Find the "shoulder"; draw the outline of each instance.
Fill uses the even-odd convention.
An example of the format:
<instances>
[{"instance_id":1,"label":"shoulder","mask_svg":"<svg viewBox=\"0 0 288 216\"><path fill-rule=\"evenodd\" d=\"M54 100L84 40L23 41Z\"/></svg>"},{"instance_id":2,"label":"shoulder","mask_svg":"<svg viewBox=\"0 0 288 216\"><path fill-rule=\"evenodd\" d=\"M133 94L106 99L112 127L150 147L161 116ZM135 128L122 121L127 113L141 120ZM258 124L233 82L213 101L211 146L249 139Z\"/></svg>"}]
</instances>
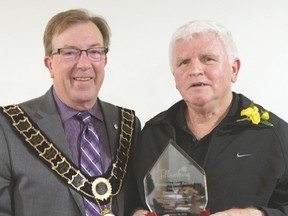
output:
<instances>
[{"instance_id":1,"label":"shoulder","mask_svg":"<svg viewBox=\"0 0 288 216\"><path fill-rule=\"evenodd\" d=\"M272 112L270 112L270 120L273 125L273 129L278 136L281 142L286 144L288 147L288 123L282 119Z\"/></svg>"},{"instance_id":2,"label":"shoulder","mask_svg":"<svg viewBox=\"0 0 288 216\"><path fill-rule=\"evenodd\" d=\"M164 122L172 122L172 121L176 114L180 109L184 102L182 99L174 104L166 110L163 111L159 113L146 122L146 125L151 125L160 124Z\"/></svg>"},{"instance_id":3,"label":"shoulder","mask_svg":"<svg viewBox=\"0 0 288 216\"><path fill-rule=\"evenodd\" d=\"M136 114L134 110L129 108L124 107L117 105L104 101L103 101L99 99L99 104L101 108L104 118L107 121L113 121L116 119L120 119L122 110L123 109L129 112L133 113L133 115L135 118L136 129L137 128L141 129L141 124L139 119Z\"/></svg>"},{"instance_id":4,"label":"shoulder","mask_svg":"<svg viewBox=\"0 0 288 216\"><path fill-rule=\"evenodd\" d=\"M8 107L12 107L16 105L19 105L21 109L25 111L28 115L32 117L36 115L34 114L37 113L41 105L47 108L46 104L51 104L52 98L52 93L51 95L51 99L49 99L50 89L47 93L37 98L34 98L27 101L22 102L18 104L13 104L2 106L1 105L1 112L0 116L2 117L6 117L4 118L7 119L5 114L2 111L5 107L6 110ZM47 103L43 104L45 100L46 102ZM0 122L3 123L3 121Z\"/></svg>"},{"instance_id":5,"label":"shoulder","mask_svg":"<svg viewBox=\"0 0 288 216\"><path fill-rule=\"evenodd\" d=\"M259 112L263 111L267 111L269 112L270 120L273 124L274 125L280 125L286 127L287 127L287 122L286 122L274 113L273 110L268 110L262 105L258 103L256 102L258 101L254 101L245 96L241 94L236 94L239 98L241 102L240 106L241 106L242 109L245 108L249 107L251 102L252 101L259 110Z\"/></svg>"},{"instance_id":6,"label":"shoulder","mask_svg":"<svg viewBox=\"0 0 288 216\"><path fill-rule=\"evenodd\" d=\"M123 108L127 110L130 110L134 112L134 110L120 106L98 99L99 104L101 108L101 110L104 116L106 117L108 115L111 117L117 118L121 113L121 109Z\"/></svg>"},{"instance_id":7,"label":"shoulder","mask_svg":"<svg viewBox=\"0 0 288 216\"><path fill-rule=\"evenodd\" d=\"M269 112L269 123L270 121L273 125L273 127L269 127L274 133L281 143L286 143L284 144L288 146L288 123L271 111L267 111ZM239 94L236 95L240 98L241 103L240 107L245 108L249 107L251 100L246 97L246 96ZM256 107L258 107L260 113L267 110L267 109L260 104L256 102L258 101L252 101L254 102Z\"/></svg>"}]
</instances>

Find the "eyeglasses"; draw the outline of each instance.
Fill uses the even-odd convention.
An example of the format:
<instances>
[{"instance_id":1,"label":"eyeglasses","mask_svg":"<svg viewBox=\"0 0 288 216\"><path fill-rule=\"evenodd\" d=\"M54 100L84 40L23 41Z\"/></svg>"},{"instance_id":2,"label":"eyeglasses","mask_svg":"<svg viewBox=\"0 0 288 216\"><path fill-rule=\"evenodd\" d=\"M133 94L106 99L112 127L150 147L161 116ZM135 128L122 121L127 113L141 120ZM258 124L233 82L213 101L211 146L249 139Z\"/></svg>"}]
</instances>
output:
<instances>
[{"instance_id":1,"label":"eyeglasses","mask_svg":"<svg viewBox=\"0 0 288 216\"><path fill-rule=\"evenodd\" d=\"M64 60L71 61L77 61L80 57L83 51L86 52L87 56L88 56L89 60L97 62L101 61L103 56L105 56L108 52L108 48L104 47L94 47L96 48L91 48L84 50L83 50L76 48L61 48L53 49L51 55L54 55L59 54Z\"/></svg>"}]
</instances>

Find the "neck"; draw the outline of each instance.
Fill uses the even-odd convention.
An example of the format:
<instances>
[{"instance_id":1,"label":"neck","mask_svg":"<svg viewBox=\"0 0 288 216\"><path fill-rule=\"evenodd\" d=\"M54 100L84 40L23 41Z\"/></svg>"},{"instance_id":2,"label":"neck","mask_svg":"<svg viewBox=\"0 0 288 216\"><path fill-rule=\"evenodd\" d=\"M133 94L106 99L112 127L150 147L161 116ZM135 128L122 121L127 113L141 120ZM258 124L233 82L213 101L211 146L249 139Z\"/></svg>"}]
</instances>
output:
<instances>
[{"instance_id":1,"label":"neck","mask_svg":"<svg viewBox=\"0 0 288 216\"><path fill-rule=\"evenodd\" d=\"M198 109L192 108L188 106L185 115L186 121L189 128L191 130L198 140L202 138L211 132L225 117L229 111L231 105L232 99L228 102L230 103L222 104L222 106L216 106L214 105L212 109L207 108Z\"/></svg>"}]
</instances>

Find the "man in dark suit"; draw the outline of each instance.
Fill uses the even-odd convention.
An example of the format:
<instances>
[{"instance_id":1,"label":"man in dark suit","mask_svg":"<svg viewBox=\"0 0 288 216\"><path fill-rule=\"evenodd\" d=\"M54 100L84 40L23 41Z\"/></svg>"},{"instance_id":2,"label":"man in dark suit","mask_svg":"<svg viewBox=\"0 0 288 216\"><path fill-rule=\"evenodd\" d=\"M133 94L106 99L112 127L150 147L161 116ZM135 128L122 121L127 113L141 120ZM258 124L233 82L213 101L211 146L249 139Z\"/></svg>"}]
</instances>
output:
<instances>
[{"instance_id":1,"label":"man in dark suit","mask_svg":"<svg viewBox=\"0 0 288 216\"><path fill-rule=\"evenodd\" d=\"M132 183L128 182L129 170L129 157L141 126L138 119L131 110L125 109L100 100L98 94L104 79L104 71L107 61L107 55L110 39L110 28L103 18L89 15L85 10L69 10L56 14L48 23L44 35L45 59L45 66L49 69L53 84L46 94L38 98L22 103L18 106L9 106L1 108L0 117L0 216L70 216L91 215L93 211L85 204L84 199L89 201L98 212L93 215L107 215L127 216L124 206L129 206L129 194L133 192ZM85 175L81 169L80 147L82 130L85 126L76 115L80 112L88 112L91 116L91 121L96 131L100 141L101 166L104 174L100 176L93 176ZM21 126L23 122L28 123L28 128Z\"/></svg>"}]
</instances>

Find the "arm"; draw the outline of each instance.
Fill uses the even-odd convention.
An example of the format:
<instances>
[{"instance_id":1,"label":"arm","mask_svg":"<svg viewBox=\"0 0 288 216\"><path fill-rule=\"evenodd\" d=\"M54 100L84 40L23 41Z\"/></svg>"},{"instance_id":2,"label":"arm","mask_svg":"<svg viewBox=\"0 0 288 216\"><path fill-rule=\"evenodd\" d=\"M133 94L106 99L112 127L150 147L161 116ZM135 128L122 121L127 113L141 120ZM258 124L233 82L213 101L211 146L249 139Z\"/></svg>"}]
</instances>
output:
<instances>
[{"instance_id":1,"label":"arm","mask_svg":"<svg viewBox=\"0 0 288 216\"><path fill-rule=\"evenodd\" d=\"M5 137L1 123L0 126L0 215L5 216L11 216L13 215L12 206L12 187L11 178L12 180L11 173L11 166L9 158L9 154L6 137ZM0 123L5 122L1 119Z\"/></svg>"},{"instance_id":2,"label":"arm","mask_svg":"<svg viewBox=\"0 0 288 216\"><path fill-rule=\"evenodd\" d=\"M139 216L143 215L144 216L147 211L142 210L138 210L138 209L142 209L141 204L140 195L138 190L136 181L135 176L133 170L133 154L135 147L136 144L139 138L141 129L141 123L137 116L136 118L135 127L135 132L134 130L135 135L135 139L130 149L130 156L128 168L127 176L126 178L128 191L126 191L126 195L125 196L126 198L125 203L126 201L125 215L135 216Z\"/></svg>"},{"instance_id":3,"label":"arm","mask_svg":"<svg viewBox=\"0 0 288 216\"><path fill-rule=\"evenodd\" d=\"M267 206L257 206L257 208L236 209L231 209L215 213L210 216L251 216L249 215L258 216L288 216L288 132L287 134L288 128L288 124L283 121L280 121L280 124L275 125L274 129L276 136L281 144L281 148L283 156L283 163L285 163L285 168L283 171L281 178L278 179L278 181L270 198Z\"/></svg>"},{"instance_id":4,"label":"arm","mask_svg":"<svg viewBox=\"0 0 288 216\"><path fill-rule=\"evenodd\" d=\"M284 121L280 119L279 121L275 120L276 123L273 128L275 133L275 137L277 137L281 146L283 157L282 156L284 165L285 163L285 168L283 171L281 178L279 178L272 194L269 200L269 202L267 206L257 206L257 208L262 210L268 216L287 216L288 214L288 135L287 130L288 132L288 126L287 122Z\"/></svg>"}]
</instances>

